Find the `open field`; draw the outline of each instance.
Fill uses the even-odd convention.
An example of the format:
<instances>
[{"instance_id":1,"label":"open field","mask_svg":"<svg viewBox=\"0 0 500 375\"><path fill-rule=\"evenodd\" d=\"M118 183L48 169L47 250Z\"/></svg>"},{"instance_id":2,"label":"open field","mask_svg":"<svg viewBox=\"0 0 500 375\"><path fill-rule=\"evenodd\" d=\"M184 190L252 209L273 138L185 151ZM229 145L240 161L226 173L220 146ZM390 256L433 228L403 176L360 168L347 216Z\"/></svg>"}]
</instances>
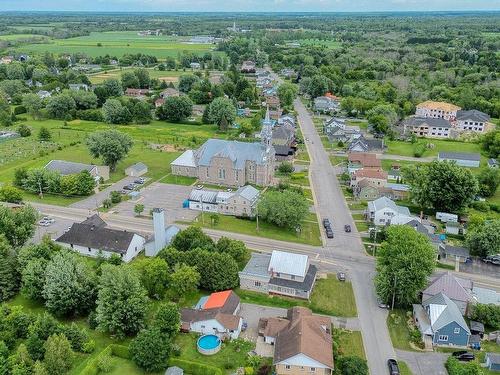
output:
<instances>
[{"instance_id":1,"label":"open field","mask_svg":"<svg viewBox=\"0 0 500 375\"><path fill-rule=\"evenodd\" d=\"M107 54L118 57L128 54L136 54L140 53L155 56L160 59L168 57L176 57L179 52L186 51L193 53L200 54L214 50L214 45L208 44L191 44L184 42L190 38L180 38L168 36L138 36L136 31L120 31L118 32L100 32L92 33L87 36L65 39L57 39L48 44L35 44L19 47L18 50L30 53L42 53L46 52L57 53L84 53L92 57L102 56Z\"/></svg>"},{"instance_id":2,"label":"open field","mask_svg":"<svg viewBox=\"0 0 500 375\"><path fill-rule=\"evenodd\" d=\"M426 143L434 146L431 148L427 148L422 156L424 157L437 156L439 152L467 152L480 153L480 145L477 143L435 139L419 139L417 143ZM414 150L416 145L409 142L401 141L385 141L388 148L386 152L388 154L407 156L414 157Z\"/></svg>"},{"instance_id":3,"label":"open field","mask_svg":"<svg viewBox=\"0 0 500 375\"><path fill-rule=\"evenodd\" d=\"M8 34L4 35L0 35L0 41L15 41L25 39L35 38L42 39L48 39L46 36L34 34Z\"/></svg>"},{"instance_id":4,"label":"open field","mask_svg":"<svg viewBox=\"0 0 500 375\"><path fill-rule=\"evenodd\" d=\"M95 74L91 74L88 76L92 84L101 84L104 80L113 78L114 79L120 79L123 72L134 69L136 68L119 68L111 70L100 72ZM189 70L167 71L158 71L160 70L150 68L148 71L151 78L154 78L168 82L177 82L180 75L184 74L189 73Z\"/></svg>"}]
</instances>

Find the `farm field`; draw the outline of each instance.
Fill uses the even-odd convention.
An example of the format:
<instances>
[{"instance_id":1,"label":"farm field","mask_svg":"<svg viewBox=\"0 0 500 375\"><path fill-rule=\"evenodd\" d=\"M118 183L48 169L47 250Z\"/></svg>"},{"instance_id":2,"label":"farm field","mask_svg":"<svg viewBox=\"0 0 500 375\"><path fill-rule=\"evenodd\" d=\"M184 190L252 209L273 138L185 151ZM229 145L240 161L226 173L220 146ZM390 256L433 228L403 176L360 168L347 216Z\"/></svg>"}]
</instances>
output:
<instances>
[{"instance_id":1,"label":"farm field","mask_svg":"<svg viewBox=\"0 0 500 375\"><path fill-rule=\"evenodd\" d=\"M118 57L128 54L136 54L141 53L155 56L160 59L168 57L176 57L179 52L184 51L200 54L211 51L215 48L212 44L190 44L182 41L187 40L169 36L148 36L144 37L138 36L136 31L121 31L119 32L100 32L92 33L87 36L65 39L58 39L46 44L33 44L20 47L17 50L32 53L42 53L47 52L56 53L84 53L92 57L101 56L107 54Z\"/></svg>"},{"instance_id":2,"label":"farm field","mask_svg":"<svg viewBox=\"0 0 500 375\"><path fill-rule=\"evenodd\" d=\"M31 34L9 34L5 35L0 35L0 40L3 41L14 41L24 39L35 38L44 39L48 38L47 37L43 35Z\"/></svg>"},{"instance_id":3,"label":"farm field","mask_svg":"<svg viewBox=\"0 0 500 375\"><path fill-rule=\"evenodd\" d=\"M131 70L135 68L125 68L121 69L115 69L92 74L88 76L92 84L99 84L108 79L120 79L124 71ZM160 71L156 69L149 68L148 71L151 78L154 78L168 82L177 82L180 75L185 74L190 72L188 70L184 71L183 70L173 71Z\"/></svg>"}]
</instances>

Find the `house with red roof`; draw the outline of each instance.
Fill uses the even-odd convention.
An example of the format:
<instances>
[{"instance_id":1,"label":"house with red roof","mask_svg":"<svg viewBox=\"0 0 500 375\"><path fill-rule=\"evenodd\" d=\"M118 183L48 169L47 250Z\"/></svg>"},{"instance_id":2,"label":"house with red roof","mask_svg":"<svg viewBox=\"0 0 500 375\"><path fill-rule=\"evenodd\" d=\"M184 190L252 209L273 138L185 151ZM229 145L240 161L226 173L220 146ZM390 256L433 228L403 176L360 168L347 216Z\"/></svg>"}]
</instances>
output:
<instances>
[{"instance_id":1,"label":"house with red roof","mask_svg":"<svg viewBox=\"0 0 500 375\"><path fill-rule=\"evenodd\" d=\"M242 317L238 315L240 308L240 298L231 290L227 290L213 293L210 296L202 297L198 302L194 308L185 308L181 309L181 331L186 332L196 332L202 334L214 334L222 338L237 339L241 331L243 323Z\"/></svg>"}]
</instances>

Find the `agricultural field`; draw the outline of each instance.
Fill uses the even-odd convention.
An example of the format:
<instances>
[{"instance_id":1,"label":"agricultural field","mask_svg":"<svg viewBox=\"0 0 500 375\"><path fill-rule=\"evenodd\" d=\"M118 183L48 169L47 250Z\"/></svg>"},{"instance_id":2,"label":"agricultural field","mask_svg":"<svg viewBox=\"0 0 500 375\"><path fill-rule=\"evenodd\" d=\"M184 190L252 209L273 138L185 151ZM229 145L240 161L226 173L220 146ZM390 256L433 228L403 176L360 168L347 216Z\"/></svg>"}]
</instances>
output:
<instances>
[{"instance_id":1,"label":"agricultural field","mask_svg":"<svg viewBox=\"0 0 500 375\"><path fill-rule=\"evenodd\" d=\"M135 68L124 68L122 69L116 69L110 70L88 75L89 79L92 84L99 84L108 79L120 79L123 73L128 70L132 70ZM149 67L148 71L151 78L159 79L160 81L171 82L177 82L180 75L188 73L188 72L183 70L171 71L160 71Z\"/></svg>"},{"instance_id":2,"label":"agricultural field","mask_svg":"<svg viewBox=\"0 0 500 375\"><path fill-rule=\"evenodd\" d=\"M18 48L19 51L35 54L49 52L57 54L66 53L84 53L91 57L103 56L107 54L118 57L128 54L136 54L140 53L155 56L160 59L168 57L177 57L179 52L186 51L193 53L200 54L211 51L215 48L212 44L192 44L188 43L189 38L182 38L167 36L139 36L136 31L121 31L119 32L100 32L92 33L87 36L65 39L56 39L47 44L38 44L26 45Z\"/></svg>"},{"instance_id":3,"label":"agricultural field","mask_svg":"<svg viewBox=\"0 0 500 375\"><path fill-rule=\"evenodd\" d=\"M28 39L33 38L44 39L48 39L48 38L42 35L32 34L8 34L6 35L0 35L0 41L15 41Z\"/></svg>"}]
</instances>

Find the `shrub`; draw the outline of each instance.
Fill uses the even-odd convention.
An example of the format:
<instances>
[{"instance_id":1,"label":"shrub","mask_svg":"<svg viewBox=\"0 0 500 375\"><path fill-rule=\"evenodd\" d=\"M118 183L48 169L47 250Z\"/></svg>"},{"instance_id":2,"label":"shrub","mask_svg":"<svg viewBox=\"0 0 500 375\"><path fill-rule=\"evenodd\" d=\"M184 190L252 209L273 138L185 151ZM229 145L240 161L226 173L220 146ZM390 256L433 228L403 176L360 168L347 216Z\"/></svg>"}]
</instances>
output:
<instances>
[{"instance_id":1,"label":"shrub","mask_svg":"<svg viewBox=\"0 0 500 375\"><path fill-rule=\"evenodd\" d=\"M27 125L23 124L18 127L17 131L21 137L27 137L31 135L31 129Z\"/></svg>"},{"instance_id":2,"label":"shrub","mask_svg":"<svg viewBox=\"0 0 500 375\"><path fill-rule=\"evenodd\" d=\"M415 145L414 150L414 157L418 157L418 158L422 157L426 149L426 148L425 144L421 143L419 143Z\"/></svg>"},{"instance_id":3,"label":"shrub","mask_svg":"<svg viewBox=\"0 0 500 375\"><path fill-rule=\"evenodd\" d=\"M22 105L20 105L15 107L13 112L15 116L16 115L23 114L27 112L26 108Z\"/></svg>"},{"instance_id":4,"label":"shrub","mask_svg":"<svg viewBox=\"0 0 500 375\"><path fill-rule=\"evenodd\" d=\"M115 363L109 353L106 352L104 355L101 355L96 358L96 366L99 371L100 372L107 373L112 371L115 366Z\"/></svg>"},{"instance_id":5,"label":"shrub","mask_svg":"<svg viewBox=\"0 0 500 375\"><path fill-rule=\"evenodd\" d=\"M120 193L121 192L116 191L112 191L110 194L110 199L113 204L121 203L122 197Z\"/></svg>"},{"instance_id":6,"label":"shrub","mask_svg":"<svg viewBox=\"0 0 500 375\"><path fill-rule=\"evenodd\" d=\"M490 209L490 205L485 201L476 201L472 203L472 207L476 210L483 212L488 212Z\"/></svg>"},{"instance_id":7,"label":"shrub","mask_svg":"<svg viewBox=\"0 0 500 375\"><path fill-rule=\"evenodd\" d=\"M293 172L294 170L293 164L289 162L285 161L279 165L278 170L281 173L285 174L289 174Z\"/></svg>"},{"instance_id":8,"label":"shrub","mask_svg":"<svg viewBox=\"0 0 500 375\"><path fill-rule=\"evenodd\" d=\"M187 373L194 375L223 375L222 370L218 368L200 363L175 358L169 360L169 366L176 366L181 368Z\"/></svg>"},{"instance_id":9,"label":"shrub","mask_svg":"<svg viewBox=\"0 0 500 375\"><path fill-rule=\"evenodd\" d=\"M101 110L99 109L90 109L86 110L80 110L76 112L76 117L79 119L89 121L104 122L104 118Z\"/></svg>"},{"instance_id":10,"label":"shrub","mask_svg":"<svg viewBox=\"0 0 500 375\"><path fill-rule=\"evenodd\" d=\"M92 353L95 349L96 345L95 341L91 339L91 340L88 341L84 343L82 348L82 352L88 354Z\"/></svg>"}]
</instances>

